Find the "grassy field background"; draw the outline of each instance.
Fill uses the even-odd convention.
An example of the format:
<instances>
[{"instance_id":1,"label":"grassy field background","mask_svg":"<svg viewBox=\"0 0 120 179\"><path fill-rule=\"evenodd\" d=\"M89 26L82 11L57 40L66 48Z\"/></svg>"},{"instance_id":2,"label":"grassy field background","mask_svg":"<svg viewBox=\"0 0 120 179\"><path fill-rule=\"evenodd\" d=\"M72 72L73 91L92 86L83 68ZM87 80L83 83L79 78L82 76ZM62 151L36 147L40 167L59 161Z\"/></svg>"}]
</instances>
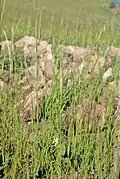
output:
<instances>
[{"instance_id":1,"label":"grassy field background","mask_svg":"<svg viewBox=\"0 0 120 179\"><path fill-rule=\"evenodd\" d=\"M66 42L74 39L74 43L89 43L89 44L93 43L97 43L98 37L101 32L102 32L100 39L102 43L111 44L119 44L120 37L119 34L120 25L119 24L120 18L120 14L113 11L109 8L111 0L102 0L98 1L94 0L75 0L74 2L69 0L63 0L59 1L53 0L39 0L41 1L33 0L20 0L22 1L16 0L1 0L1 12L3 12L2 21L2 29L4 29L10 38L13 30L15 38L19 38L27 33L32 34L39 36L41 35L44 38L51 40L54 31L54 35L59 36L59 39ZM76 34L77 31L77 36ZM67 37L66 35L67 32Z\"/></svg>"},{"instance_id":2,"label":"grassy field background","mask_svg":"<svg viewBox=\"0 0 120 179\"><path fill-rule=\"evenodd\" d=\"M39 111L31 116L31 120L30 133L26 134L29 129L29 122L24 125L24 134L21 128L21 124L18 112L16 106L22 93L17 85L5 91L0 92L0 123L1 127L0 134L0 178L5 179L56 179L61 178L71 179L76 178L75 173L79 174L78 179L120 179L120 158L117 153L114 145L116 144L116 133L120 132L119 126L114 122L112 112L114 107L112 102L115 90L116 89L109 89L108 83L104 84L102 83L100 75L96 76L91 76L89 85L85 87L84 80L84 74L76 80L74 86L70 87L64 86L61 78L54 77L52 81L53 82L51 95L46 97L42 109L42 114L39 114ZM0 13L1 11L0 30L1 40L5 39L4 32L6 32L8 39L17 40L27 34L30 35L34 35L53 44L72 44L95 47L100 47L101 53L103 56L105 53L105 49L109 44L120 46L120 12L116 12L109 8L110 0L59 0L1 0ZM101 97L101 92L104 87L107 91L108 99L107 103L109 114L108 120L104 122L104 114L98 126L94 125L94 122L89 124L88 119L84 119L84 116L79 116L79 108L77 111L77 106L83 103L86 98L90 101L96 101L105 100L104 96ZM24 59L23 56L19 56L19 54L12 54L12 57L5 57L0 59L1 60L9 62L9 59L13 62L14 66L17 64L19 69L13 69L13 75L16 77L21 69L20 65ZM79 125L75 128L70 121L67 131L63 123L61 125L62 114L68 107L69 113L68 120L72 121L77 118L79 118ZM113 78L116 83L120 78L120 62L116 57L113 64ZM56 58L56 50L53 53L54 58ZM6 66L9 71L9 63Z\"/></svg>"}]
</instances>

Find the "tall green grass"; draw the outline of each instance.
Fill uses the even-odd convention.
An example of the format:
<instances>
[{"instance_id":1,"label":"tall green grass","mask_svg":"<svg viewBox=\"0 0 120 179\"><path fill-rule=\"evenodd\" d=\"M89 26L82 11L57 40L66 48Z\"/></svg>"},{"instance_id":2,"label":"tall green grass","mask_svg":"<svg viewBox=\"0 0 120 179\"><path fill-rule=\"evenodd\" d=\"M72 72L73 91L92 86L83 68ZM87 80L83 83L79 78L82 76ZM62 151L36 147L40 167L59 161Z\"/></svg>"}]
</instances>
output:
<instances>
[{"instance_id":1,"label":"tall green grass","mask_svg":"<svg viewBox=\"0 0 120 179\"><path fill-rule=\"evenodd\" d=\"M0 147L0 177L3 178L23 179L52 178L68 178L68 175L75 179L75 173L79 174L79 178L101 178L120 178L120 159L116 153L115 145L116 143L116 135L119 135L120 129L118 125L114 121L112 112L114 107L113 104L114 91L110 92L108 103L109 116L106 122L101 119L97 127L94 123L89 123L87 118L79 116L79 111L76 110L78 104L82 104L85 98L89 98L91 100L97 99L99 102L101 89L103 86L100 76L96 77L91 77L88 86L85 86L84 75L79 76L71 87L64 85L63 72L62 64L60 64L60 73L59 77L54 76L52 80L52 90L50 95L45 98L41 113L38 109L31 117L31 123L21 123L19 112L16 105L22 93L17 84L8 90L0 92L0 123L1 127L0 134L0 138L1 142ZM49 40L53 44L54 50L53 56L57 62L57 57L56 48L59 43L66 44L75 44L88 46L99 47L100 51L104 55L106 47L110 43L118 43L118 29L109 26L102 23L96 25L92 23L88 25L82 16L82 23L79 29L79 22L77 22L75 28L69 25L69 20L65 22L65 18L61 18L59 26L55 20L56 15L54 13L47 22L49 22L49 29L43 27L42 18L44 22L45 19L43 11L40 16L38 15L34 22L32 19L32 12L28 21L27 16L23 17L23 13L28 13L26 6L31 11L31 2L25 1L17 2L19 1L1 1L7 4L6 12L3 4L2 8L1 21L2 39L7 33L6 37L14 40L26 34L33 34L38 37ZM11 54L11 56L2 58L0 60L3 60L3 68L10 70L9 57L11 60L12 68L11 70L14 74L15 78L19 77L22 66L23 57L16 54ZM12 7L20 9L22 19L16 24L16 17L13 21ZM113 65L113 74L115 81L119 81L119 67L117 59ZM63 119L63 113L68 109L69 110L68 125ZM37 5L36 1L33 1L32 7L35 11ZM74 14L73 9L67 11ZM106 83L105 87L108 91L108 86ZM8 29L12 29L11 33L9 33ZM65 10L58 9L64 13ZM27 21L27 28L24 26ZM99 9L99 4L95 7ZM10 24L7 22L12 19ZM112 36L115 32L116 29L116 35ZM97 4L96 0L92 2ZM54 4L56 8L60 7ZM71 121L76 121L76 124L75 124ZM71 5L75 5L75 9L77 5L73 4ZM49 3L46 0L45 3ZM10 12L7 11L9 8Z\"/></svg>"},{"instance_id":2,"label":"tall green grass","mask_svg":"<svg viewBox=\"0 0 120 179\"><path fill-rule=\"evenodd\" d=\"M102 44L114 44L119 45L119 30L120 26L119 25L120 17L119 13L114 13L109 7L110 2L106 0L105 1L87 0L83 1L81 0L77 0L76 2L65 0L67 1L61 0L58 4L58 1L50 0L44 0L39 1L33 0L27 1L29 0L12 0L14 1L8 0L1 0L1 18L2 22L1 29L6 31L9 38L11 38L11 34L14 30L14 38L17 39L27 34L34 34L32 35L40 34L44 38L51 41L52 35L59 36L60 40L66 43L85 44L98 43L96 39L101 30L105 27L105 31L103 32L100 40ZM0 37L3 39L5 36ZM67 36L65 35L67 30ZM37 26L37 31L35 30ZM108 9L104 8L107 7ZM76 33L77 30L77 35Z\"/></svg>"}]
</instances>

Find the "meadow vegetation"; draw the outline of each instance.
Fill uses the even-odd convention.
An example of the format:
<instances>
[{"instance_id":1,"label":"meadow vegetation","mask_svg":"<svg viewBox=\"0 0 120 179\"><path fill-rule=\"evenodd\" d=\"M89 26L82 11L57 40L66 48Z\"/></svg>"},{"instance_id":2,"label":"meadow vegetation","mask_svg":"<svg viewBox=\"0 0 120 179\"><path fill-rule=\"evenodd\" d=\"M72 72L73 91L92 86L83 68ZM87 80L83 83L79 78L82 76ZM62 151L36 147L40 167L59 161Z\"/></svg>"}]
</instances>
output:
<instances>
[{"instance_id":1,"label":"meadow vegetation","mask_svg":"<svg viewBox=\"0 0 120 179\"><path fill-rule=\"evenodd\" d=\"M106 178L115 179L120 178L120 120L119 116L120 112L120 55L120 11L115 11L111 9L109 0L75 0L77 1L63 0L59 1L55 0L0 0L0 41L6 40L10 40L14 43L26 35L32 36L52 44L52 57L54 60L55 74L46 74L47 78L45 82L47 81L46 87L41 84L38 88L39 78L35 81L33 77L23 78L24 74L28 74L25 61L27 57L23 53L8 48L6 52L0 56L0 153L0 178L9 179L9 178L18 179L44 179L61 178L71 179L75 178L82 179L108 179ZM58 46L63 46L74 45L93 49L92 54L88 54L85 61L87 67L79 74L70 73L65 72L69 63L63 55L58 55ZM33 101L37 103L36 98L41 101L41 105L37 104L30 114L26 113L26 109L30 103L27 99L30 89L26 90L26 87L32 79L34 81L33 90L38 92L36 94L32 93L33 97ZM100 71L91 69L89 61L89 57L93 63L94 59L105 61ZM106 71L112 69L112 74L107 76L107 80L103 80ZM107 56L108 47L112 45L118 47L118 49L111 48ZM24 110L25 116L20 114L21 109L20 104ZM41 99L41 90L45 95ZM40 51L43 46L39 43ZM3 90L1 86L7 84ZM51 79L52 85L47 82ZM24 79L25 84L20 80ZM47 55L46 58L51 58ZM48 70L50 65L47 65ZM50 46L48 44L48 51Z\"/></svg>"}]
</instances>

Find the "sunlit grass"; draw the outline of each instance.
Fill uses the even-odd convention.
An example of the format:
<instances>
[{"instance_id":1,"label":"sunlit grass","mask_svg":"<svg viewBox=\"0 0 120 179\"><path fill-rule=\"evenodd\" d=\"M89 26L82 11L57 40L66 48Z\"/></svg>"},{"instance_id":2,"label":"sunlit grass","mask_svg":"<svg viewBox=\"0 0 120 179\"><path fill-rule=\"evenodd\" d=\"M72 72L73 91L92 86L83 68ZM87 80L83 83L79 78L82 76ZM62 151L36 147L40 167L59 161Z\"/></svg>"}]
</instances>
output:
<instances>
[{"instance_id":1,"label":"sunlit grass","mask_svg":"<svg viewBox=\"0 0 120 179\"><path fill-rule=\"evenodd\" d=\"M100 120L99 124L89 123L87 118L79 114L79 111L74 112L78 104L83 104L84 99L88 98L91 100L100 99L100 92L103 85L108 91L108 85L102 84L100 76L96 77L91 77L89 84L85 87L84 74L78 77L73 87L64 86L64 79L62 79L62 68L60 68L60 73L59 77L54 76L52 80L52 90L50 95L45 98L42 111L36 111L31 117L31 124L27 123L23 123L24 129L23 131L18 109L17 109L16 105L22 95L22 91L18 88L17 83L9 90L4 92L0 92L0 123L1 127L0 134L0 138L1 142L0 147L0 168L1 178L37 178L67 178L70 174L73 179L75 176L75 170L79 174L79 178L119 178L120 174L119 167L120 164L119 159L114 146L116 143L116 133L119 135L120 130L118 125L114 123L112 112L114 107L113 102L114 90L110 93L108 102L107 104L109 112L108 118L106 122L103 121L104 117ZM24 0L20 1L17 0L9 1L2 0L1 29L1 39L9 38L13 40L18 39L24 35L31 34L51 42L54 46L54 50L53 54L57 62L56 46L61 43L64 44L74 44L100 48L100 53L104 56L106 48L109 44L119 44L119 22L120 18L119 14L113 14L110 10L109 12L104 9L104 1L99 2L94 0L76 1L76 3L72 1L62 1L58 2L51 0L51 2L46 0L42 1L33 0L33 1ZM16 54L11 54L2 61L3 68L10 70L9 58L14 64L11 70L14 74L16 80L19 75L23 64L23 57ZM113 75L116 82L120 79L119 71L120 69L116 59L113 65ZM70 107L74 110L69 110L70 115L68 119L68 125L63 120L62 114ZM76 120L76 125L73 125L72 121ZM29 127L30 132L27 132ZM117 155L115 160L114 155Z\"/></svg>"},{"instance_id":2,"label":"sunlit grass","mask_svg":"<svg viewBox=\"0 0 120 179\"><path fill-rule=\"evenodd\" d=\"M78 0L74 2L66 0L66 1L63 0L59 2L58 1L50 0L39 1L35 0L22 0L20 3L18 0L8 1L2 0L1 2L2 12L2 30L5 30L10 39L12 32L12 28L14 31L14 39L19 38L27 33L37 35L40 34L41 37L46 39L51 40L53 33L60 37L58 38L63 41L68 39L72 43L74 38L74 43L96 43L96 37L105 25L106 29L101 38L101 42L104 43L119 44L119 25L120 17L119 13L114 13L109 7L109 3L107 0L105 1L88 0L82 1ZM77 29L77 41L75 41L76 31ZM37 20L37 34L35 28ZM106 10L105 6L107 6L109 10ZM83 39L86 35L87 39ZM66 34L66 29L67 31L67 37Z\"/></svg>"}]
</instances>

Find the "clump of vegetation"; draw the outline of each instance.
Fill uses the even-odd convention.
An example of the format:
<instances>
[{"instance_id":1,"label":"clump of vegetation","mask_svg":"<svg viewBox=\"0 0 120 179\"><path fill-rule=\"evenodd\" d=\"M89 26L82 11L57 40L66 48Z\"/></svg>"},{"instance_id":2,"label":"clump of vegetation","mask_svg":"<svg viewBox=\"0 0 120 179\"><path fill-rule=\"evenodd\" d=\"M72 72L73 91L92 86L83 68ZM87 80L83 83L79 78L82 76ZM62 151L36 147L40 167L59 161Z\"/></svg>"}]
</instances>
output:
<instances>
[{"instance_id":1,"label":"clump of vegetation","mask_svg":"<svg viewBox=\"0 0 120 179\"><path fill-rule=\"evenodd\" d=\"M110 9L116 8L116 4L113 2L111 2L109 7L112 8Z\"/></svg>"},{"instance_id":2,"label":"clump of vegetation","mask_svg":"<svg viewBox=\"0 0 120 179\"><path fill-rule=\"evenodd\" d=\"M64 80L63 75L65 67L62 63L63 57L58 57L57 48L58 44L68 45L78 45L90 47L97 50L98 54L97 58L102 55L102 59L107 59L106 54L106 50L109 44L119 44L119 14L118 17L118 22L112 17L113 14L107 14L101 8L100 2L92 0L85 1L85 3L79 0L75 3L68 1L61 1L62 8L56 2L48 1L41 1L40 6L44 5L48 6L47 15L44 16L44 9L36 18L36 11L39 12L39 1L21 1L24 3L17 1L10 1L5 4L6 1L2 0L2 12L1 16L2 32L1 41L5 36L5 31L8 38L13 40L21 37L27 34L32 34L42 39L50 41L53 45L53 57L59 69L60 74L53 76L51 88L49 95L45 90L45 94L41 109L37 104L36 107L26 120L21 117L20 110L23 106L18 107L18 103L29 94L29 90L23 91L23 84L19 84L20 72L26 68L23 55L16 53L0 58L0 70L6 71L14 76L13 85L0 91L0 123L1 127L0 134L0 178L28 178L32 179L57 178L120 178L120 157L118 149L120 129L119 122L119 93L118 89L120 77L119 73L120 69L119 61L119 57L114 56L112 63L110 63L113 73L110 79L103 81L103 70L106 66L101 69L100 74L93 73L88 71L88 78L86 78L86 72L89 68L89 62L85 71L79 76L71 75L74 80L69 86ZM51 12L51 8L56 8L57 12L57 16L52 13L52 17L49 19ZM80 17L76 19L79 5L82 9ZM109 15L113 19L109 21ZM18 12L21 12L21 20L20 17ZM70 10L65 11L66 7ZM26 82L29 84L30 79ZM100 15L104 12L104 16ZM29 12L32 12L30 17ZM26 17L29 16L29 21ZM36 102L34 97L33 102ZM85 12L82 11L84 7ZM109 22L113 21L110 25ZM90 60L88 56L88 62ZM26 106L29 104L26 102ZM88 18L88 13L90 14ZM67 18L62 18L64 16Z\"/></svg>"}]
</instances>

